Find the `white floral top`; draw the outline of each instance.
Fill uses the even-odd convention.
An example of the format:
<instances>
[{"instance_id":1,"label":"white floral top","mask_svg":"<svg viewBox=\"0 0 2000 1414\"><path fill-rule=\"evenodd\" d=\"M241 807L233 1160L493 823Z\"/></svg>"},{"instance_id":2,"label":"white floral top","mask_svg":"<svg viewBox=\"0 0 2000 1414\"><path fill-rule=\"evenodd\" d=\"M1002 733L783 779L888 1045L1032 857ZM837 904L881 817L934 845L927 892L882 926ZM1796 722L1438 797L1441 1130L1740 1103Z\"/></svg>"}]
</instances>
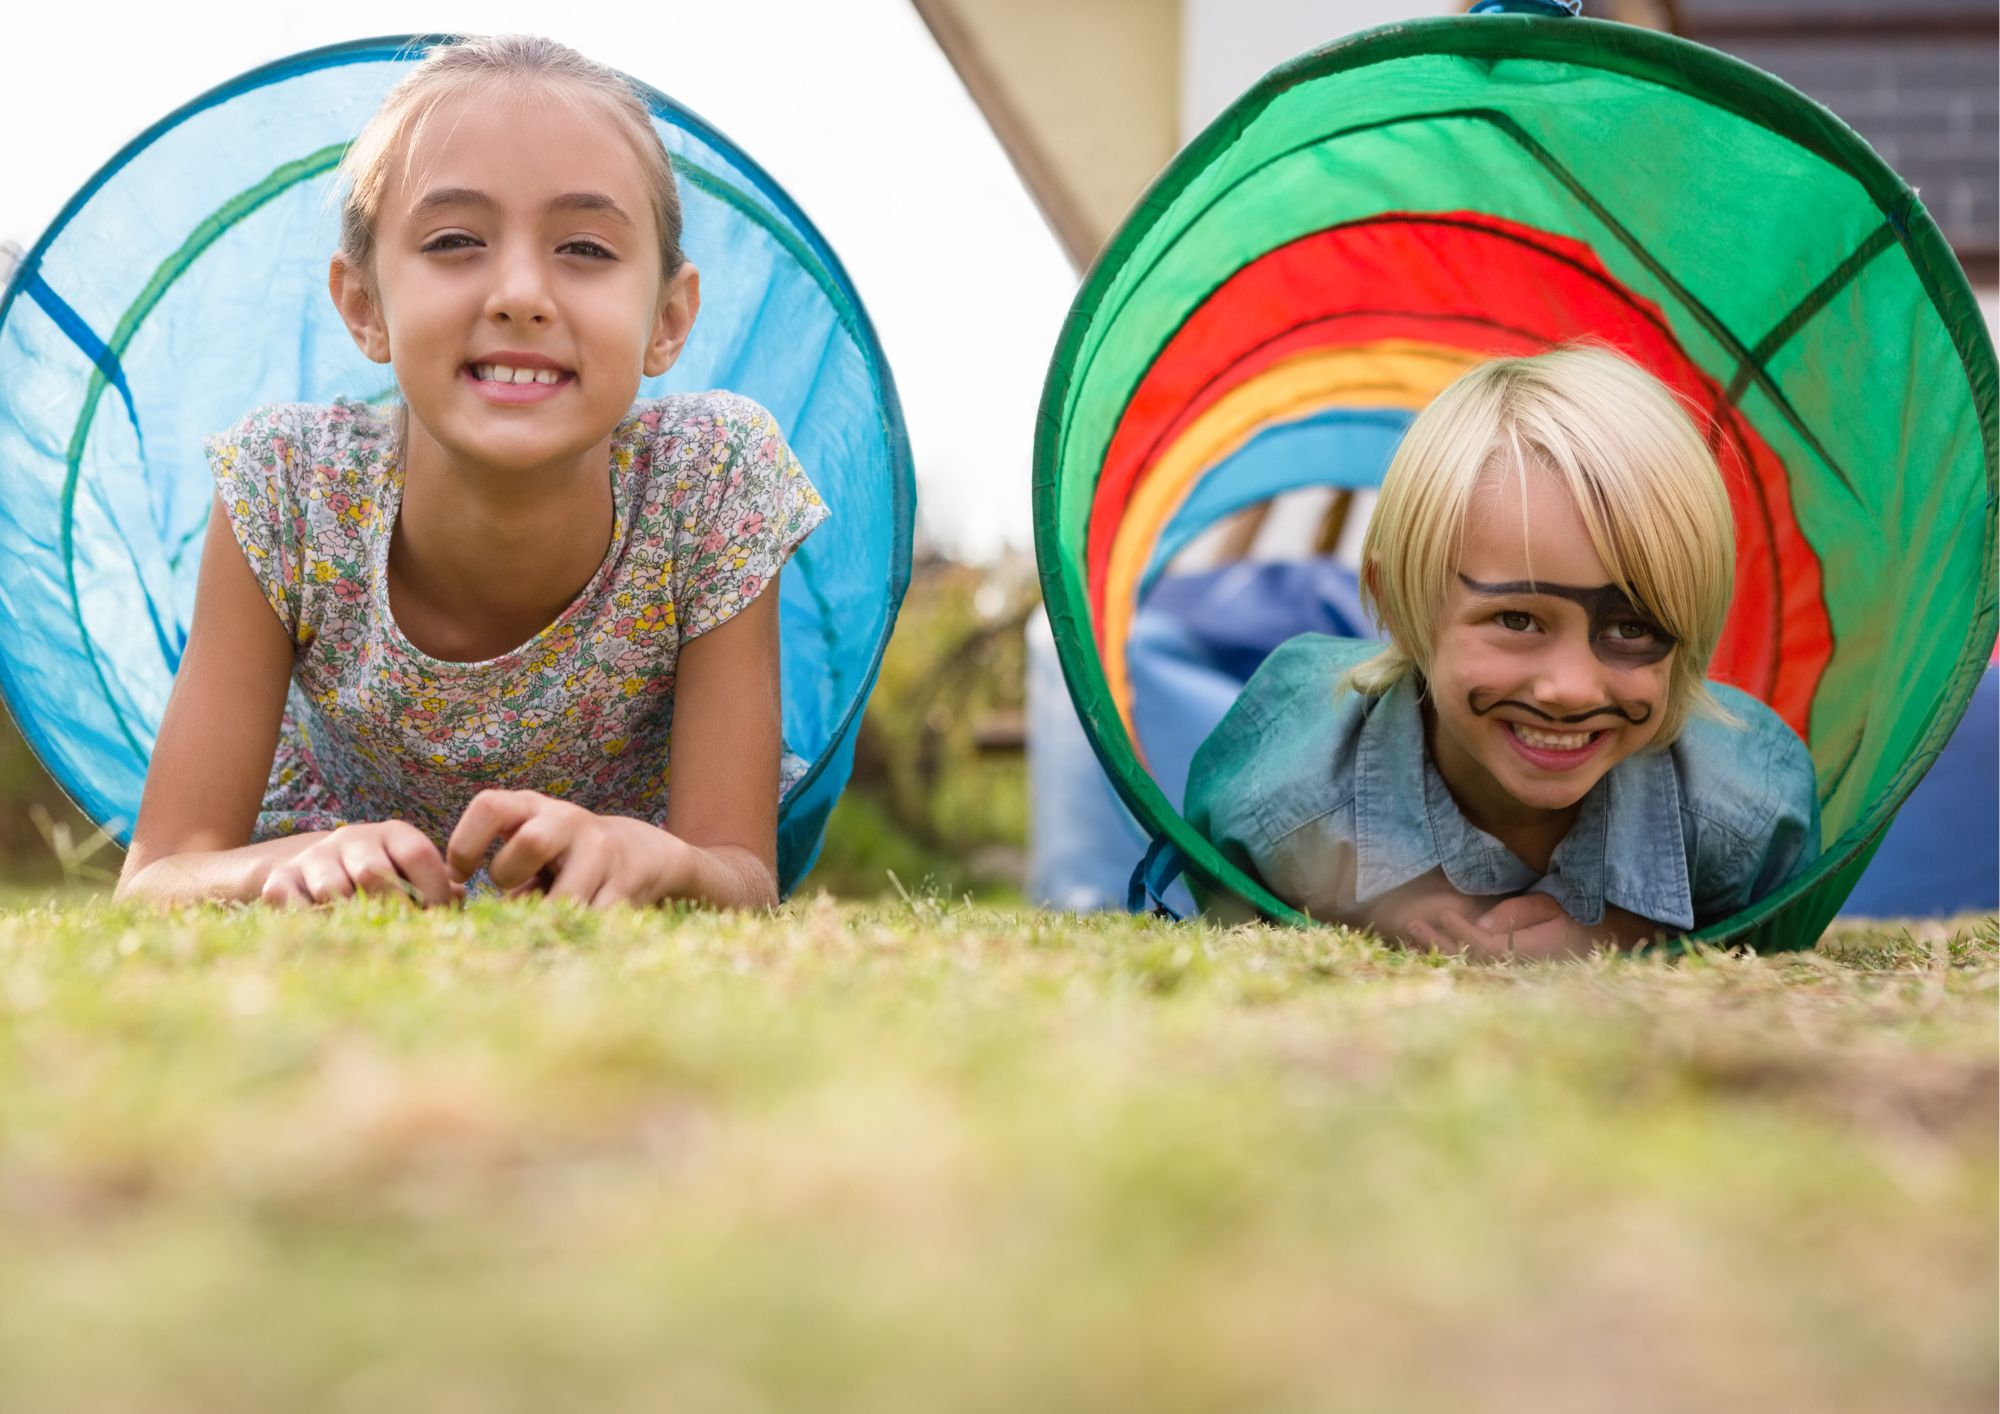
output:
<instances>
[{"instance_id":1,"label":"white floral top","mask_svg":"<svg viewBox=\"0 0 2000 1414\"><path fill-rule=\"evenodd\" d=\"M206 446L223 507L264 593L297 647L293 679L256 839L390 817L413 822L442 845L473 795L488 787L532 789L602 812L663 822L668 792L668 745L680 645L726 621L766 589L794 548L829 513L767 412L748 398L705 392L640 402L612 436L612 542L595 576L555 621L507 655L471 664L432 659L405 639L390 615L385 567L404 486L392 415L358 403L267 406ZM789 786L806 764L788 754L783 785Z\"/></svg>"}]
</instances>

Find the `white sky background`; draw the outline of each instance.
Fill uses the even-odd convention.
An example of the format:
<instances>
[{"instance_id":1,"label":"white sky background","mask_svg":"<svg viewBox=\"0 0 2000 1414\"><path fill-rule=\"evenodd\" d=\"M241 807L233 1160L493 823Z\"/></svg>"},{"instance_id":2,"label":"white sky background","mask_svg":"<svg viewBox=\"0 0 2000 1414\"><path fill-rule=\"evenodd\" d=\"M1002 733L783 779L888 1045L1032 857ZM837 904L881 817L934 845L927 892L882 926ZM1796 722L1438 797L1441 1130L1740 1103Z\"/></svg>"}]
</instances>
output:
<instances>
[{"instance_id":1,"label":"white sky background","mask_svg":"<svg viewBox=\"0 0 2000 1414\"><path fill-rule=\"evenodd\" d=\"M233 0L194 0L182 5L95 0L88 6L16 4L0 29L8 79L0 87L0 236L26 248L97 167L144 127L217 83L271 59L332 42L396 33L525 31L549 35L660 88L717 125L788 189L841 256L876 325L896 377L912 439L919 486L918 535L977 561L1032 547L1029 501L1031 442L1042 377L1077 281L984 120L907 0L655 0L640 5L556 6L511 0L351 0L294 10Z\"/></svg>"}]
</instances>

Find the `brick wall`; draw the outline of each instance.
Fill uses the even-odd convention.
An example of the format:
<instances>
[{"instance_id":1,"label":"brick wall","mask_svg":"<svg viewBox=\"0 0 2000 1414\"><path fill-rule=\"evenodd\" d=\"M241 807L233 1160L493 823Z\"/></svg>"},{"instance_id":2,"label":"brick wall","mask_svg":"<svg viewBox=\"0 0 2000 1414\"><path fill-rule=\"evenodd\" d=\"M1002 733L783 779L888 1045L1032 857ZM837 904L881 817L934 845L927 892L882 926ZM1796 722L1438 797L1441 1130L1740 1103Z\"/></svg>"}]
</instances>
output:
<instances>
[{"instance_id":1,"label":"brick wall","mask_svg":"<svg viewBox=\"0 0 2000 1414\"><path fill-rule=\"evenodd\" d=\"M1991 0L1678 0L1676 17L1681 33L1765 69L1826 105L1857 131L1921 196L1976 284L1990 286L2000 279L2000 56L2000 22Z\"/></svg>"}]
</instances>

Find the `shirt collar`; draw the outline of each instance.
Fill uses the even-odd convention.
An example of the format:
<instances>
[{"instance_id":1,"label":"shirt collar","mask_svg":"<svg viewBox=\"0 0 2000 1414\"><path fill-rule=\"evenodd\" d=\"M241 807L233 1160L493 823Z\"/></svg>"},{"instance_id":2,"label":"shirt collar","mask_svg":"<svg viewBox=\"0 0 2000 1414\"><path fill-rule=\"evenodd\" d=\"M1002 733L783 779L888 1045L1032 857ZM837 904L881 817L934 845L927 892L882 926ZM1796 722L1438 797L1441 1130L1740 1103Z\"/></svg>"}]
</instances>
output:
<instances>
[{"instance_id":1,"label":"shirt collar","mask_svg":"<svg viewBox=\"0 0 2000 1414\"><path fill-rule=\"evenodd\" d=\"M1551 894L1578 923L1600 924L1607 902L1664 925L1686 929L1694 925L1677 779L1668 751L1645 752L1620 763L1585 795L1576 822L1553 853L1547 875L1540 875L1498 840L1467 821L1433 763L1426 744L1414 677L1405 677L1372 703L1356 740L1356 899L1366 901L1440 867L1454 888L1470 896L1510 895L1532 890Z\"/></svg>"}]
</instances>

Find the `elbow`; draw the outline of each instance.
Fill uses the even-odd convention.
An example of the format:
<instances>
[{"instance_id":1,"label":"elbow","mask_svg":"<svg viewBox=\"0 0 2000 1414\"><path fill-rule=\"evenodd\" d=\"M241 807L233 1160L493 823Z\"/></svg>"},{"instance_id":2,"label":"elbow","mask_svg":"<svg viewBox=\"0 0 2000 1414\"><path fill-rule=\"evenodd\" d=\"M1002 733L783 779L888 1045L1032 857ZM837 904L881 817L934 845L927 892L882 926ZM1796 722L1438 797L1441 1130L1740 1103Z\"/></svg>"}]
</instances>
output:
<instances>
[{"instance_id":1,"label":"elbow","mask_svg":"<svg viewBox=\"0 0 2000 1414\"><path fill-rule=\"evenodd\" d=\"M746 883L746 898L742 906L751 911L768 912L776 908L781 900L774 872L759 860L754 871L750 871Z\"/></svg>"},{"instance_id":2,"label":"elbow","mask_svg":"<svg viewBox=\"0 0 2000 1414\"><path fill-rule=\"evenodd\" d=\"M747 911L770 911L780 902L774 862L753 848L738 843L713 843L693 846L684 874L653 896L662 904L683 900L711 908Z\"/></svg>"},{"instance_id":3,"label":"elbow","mask_svg":"<svg viewBox=\"0 0 2000 1414\"><path fill-rule=\"evenodd\" d=\"M768 912L776 908L781 900L774 865L761 857L752 856L745 861L742 871L737 906L749 911Z\"/></svg>"},{"instance_id":4,"label":"elbow","mask_svg":"<svg viewBox=\"0 0 2000 1414\"><path fill-rule=\"evenodd\" d=\"M114 902L125 903L146 897L145 879L151 864L136 851L128 854L113 887L112 895Z\"/></svg>"}]
</instances>

